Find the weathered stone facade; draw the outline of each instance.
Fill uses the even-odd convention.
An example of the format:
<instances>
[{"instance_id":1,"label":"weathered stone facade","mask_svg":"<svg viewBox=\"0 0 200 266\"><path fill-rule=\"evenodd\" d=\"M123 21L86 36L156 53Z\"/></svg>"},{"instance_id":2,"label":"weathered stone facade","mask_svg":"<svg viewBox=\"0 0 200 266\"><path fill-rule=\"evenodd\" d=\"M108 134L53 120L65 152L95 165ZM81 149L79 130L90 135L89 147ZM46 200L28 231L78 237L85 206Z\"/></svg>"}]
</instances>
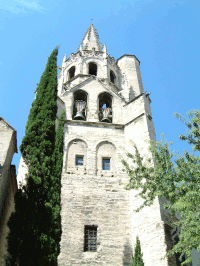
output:
<instances>
[{"instance_id":1,"label":"weathered stone facade","mask_svg":"<svg viewBox=\"0 0 200 266\"><path fill-rule=\"evenodd\" d=\"M61 198L62 202L62 228L61 251L58 260L59 266L76 265L104 265L127 266L131 265L131 259L137 235L139 236L145 266L172 266L177 264L174 259L161 259L165 255L171 240L166 233L166 224L170 225L170 215L163 210L161 201L157 199L151 207L147 207L138 213L132 211L141 204L141 199L136 197L137 191L128 191L123 188L128 181L128 175L122 171L123 167L119 156L124 154L124 150L133 151L130 141L135 142L142 154L148 154L148 141L155 138L155 132L152 118L149 95L143 89L140 71L140 61L133 55L124 55L117 60L109 56L105 44L102 48L99 42L96 31L91 24L76 54L71 54L68 59L64 56L59 78L58 91L58 117L64 107L66 111L66 119L64 131L64 151ZM86 244L85 231L86 226L93 226L97 229L96 246L94 252L84 250L84 245ZM104 161L108 162L108 169L104 168ZM77 164L77 158L81 162Z\"/></svg>"},{"instance_id":2,"label":"weathered stone facade","mask_svg":"<svg viewBox=\"0 0 200 266\"><path fill-rule=\"evenodd\" d=\"M4 265L4 257L7 251L7 243L6 239L8 232L7 222L11 214L14 210L14 196L17 190L17 185L15 167L14 165L11 165L12 158L14 153L17 152L16 134L16 130L11 127L1 116L0 118L0 265Z\"/></svg>"}]
</instances>

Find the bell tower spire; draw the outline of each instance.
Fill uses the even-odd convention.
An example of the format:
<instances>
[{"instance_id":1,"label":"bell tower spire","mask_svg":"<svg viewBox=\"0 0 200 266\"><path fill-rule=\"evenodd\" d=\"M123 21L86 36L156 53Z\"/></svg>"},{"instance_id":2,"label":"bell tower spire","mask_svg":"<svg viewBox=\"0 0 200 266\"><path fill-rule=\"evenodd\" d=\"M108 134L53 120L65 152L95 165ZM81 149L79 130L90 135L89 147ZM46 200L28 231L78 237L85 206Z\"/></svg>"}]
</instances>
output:
<instances>
[{"instance_id":1,"label":"bell tower spire","mask_svg":"<svg viewBox=\"0 0 200 266\"><path fill-rule=\"evenodd\" d=\"M102 46L99 40L99 36L96 29L95 29L93 24L93 20L92 18L92 22L90 26L87 30L80 45L79 50L91 50L95 49L95 51L102 51Z\"/></svg>"}]
</instances>

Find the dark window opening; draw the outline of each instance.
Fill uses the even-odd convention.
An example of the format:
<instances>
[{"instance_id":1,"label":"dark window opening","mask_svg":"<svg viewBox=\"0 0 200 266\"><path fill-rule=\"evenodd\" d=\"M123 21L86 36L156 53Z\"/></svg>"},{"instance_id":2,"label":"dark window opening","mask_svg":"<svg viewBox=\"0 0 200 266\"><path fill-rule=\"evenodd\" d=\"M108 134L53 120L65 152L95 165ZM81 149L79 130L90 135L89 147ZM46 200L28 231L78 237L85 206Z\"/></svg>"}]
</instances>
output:
<instances>
[{"instance_id":1,"label":"dark window opening","mask_svg":"<svg viewBox=\"0 0 200 266\"><path fill-rule=\"evenodd\" d=\"M85 253L86 251L95 252L97 251L97 226L91 225L93 226L85 226L85 231L84 248Z\"/></svg>"},{"instance_id":2,"label":"dark window opening","mask_svg":"<svg viewBox=\"0 0 200 266\"><path fill-rule=\"evenodd\" d=\"M76 166L83 166L83 156L76 156Z\"/></svg>"},{"instance_id":3,"label":"dark window opening","mask_svg":"<svg viewBox=\"0 0 200 266\"><path fill-rule=\"evenodd\" d=\"M110 74L110 81L114 84L115 84L115 80L116 78L114 73L111 69Z\"/></svg>"},{"instance_id":4,"label":"dark window opening","mask_svg":"<svg viewBox=\"0 0 200 266\"><path fill-rule=\"evenodd\" d=\"M104 93L99 96L99 121L108 123L112 123L112 98L108 93Z\"/></svg>"},{"instance_id":5,"label":"dark window opening","mask_svg":"<svg viewBox=\"0 0 200 266\"><path fill-rule=\"evenodd\" d=\"M103 158L102 162L102 166L103 170L111 171L110 170L110 158Z\"/></svg>"},{"instance_id":6,"label":"dark window opening","mask_svg":"<svg viewBox=\"0 0 200 266\"><path fill-rule=\"evenodd\" d=\"M89 74L92 75L97 76L97 65L94 63L89 63Z\"/></svg>"},{"instance_id":7,"label":"dark window opening","mask_svg":"<svg viewBox=\"0 0 200 266\"><path fill-rule=\"evenodd\" d=\"M72 79L75 75L75 66L74 66L70 68L68 72L69 74L69 79Z\"/></svg>"},{"instance_id":8,"label":"dark window opening","mask_svg":"<svg viewBox=\"0 0 200 266\"><path fill-rule=\"evenodd\" d=\"M87 98L87 93L81 90L79 90L74 93L74 98L73 115L73 120L86 120L86 114Z\"/></svg>"}]
</instances>

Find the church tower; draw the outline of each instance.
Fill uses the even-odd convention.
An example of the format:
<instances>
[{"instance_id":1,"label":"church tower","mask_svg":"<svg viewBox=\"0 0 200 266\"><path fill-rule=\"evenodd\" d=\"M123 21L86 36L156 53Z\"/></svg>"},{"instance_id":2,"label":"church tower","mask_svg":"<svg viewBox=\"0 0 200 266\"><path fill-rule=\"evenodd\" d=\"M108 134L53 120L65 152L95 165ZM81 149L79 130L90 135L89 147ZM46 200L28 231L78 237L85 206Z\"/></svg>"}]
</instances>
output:
<instances>
[{"instance_id":1,"label":"church tower","mask_svg":"<svg viewBox=\"0 0 200 266\"><path fill-rule=\"evenodd\" d=\"M151 207L146 207L138 213L132 211L141 205L141 199L135 197L137 192L123 189L129 180L127 173L123 172L123 167L119 156L124 152L122 147L126 150L133 152L130 141L135 142L141 154L148 154L148 140L155 140L155 132L150 105L149 95L144 91L140 72L140 62L136 56L125 54L116 60L107 53L106 45L102 46L95 28L91 23L80 45L77 53L72 53L68 59L65 54L60 70L58 88L58 115L66 108L66 118L64 130L64 154L62 180L61 205L62 229L61 250L58 260L58 266L86 265L97 266L103 265L108 266L130 266L137 235L139 237L145 266L171 266L176 264L173 258L160 260L165 255L170 243L170 216L163 210L161 200L157 199Z\"/></svg>"}]
</instances>

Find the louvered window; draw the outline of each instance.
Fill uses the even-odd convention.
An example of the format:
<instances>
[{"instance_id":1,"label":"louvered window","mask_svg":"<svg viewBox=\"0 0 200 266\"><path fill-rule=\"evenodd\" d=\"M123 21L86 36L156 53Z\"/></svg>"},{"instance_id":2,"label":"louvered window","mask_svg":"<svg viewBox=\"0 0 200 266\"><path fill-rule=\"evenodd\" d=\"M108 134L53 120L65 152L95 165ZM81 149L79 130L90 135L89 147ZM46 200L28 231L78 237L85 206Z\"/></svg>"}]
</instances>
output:
<instances>
[{"instance_id":1,"label":"louvered window","mask_svg":"<svg viewBox=\"0 0 200 266\"><path fill-rule=\"evenodd\" d=\"M85 226L85 236L84 251L96 252L97 250L97 226L91 225L93 226Z\"/></svg>"}]
</instances>

